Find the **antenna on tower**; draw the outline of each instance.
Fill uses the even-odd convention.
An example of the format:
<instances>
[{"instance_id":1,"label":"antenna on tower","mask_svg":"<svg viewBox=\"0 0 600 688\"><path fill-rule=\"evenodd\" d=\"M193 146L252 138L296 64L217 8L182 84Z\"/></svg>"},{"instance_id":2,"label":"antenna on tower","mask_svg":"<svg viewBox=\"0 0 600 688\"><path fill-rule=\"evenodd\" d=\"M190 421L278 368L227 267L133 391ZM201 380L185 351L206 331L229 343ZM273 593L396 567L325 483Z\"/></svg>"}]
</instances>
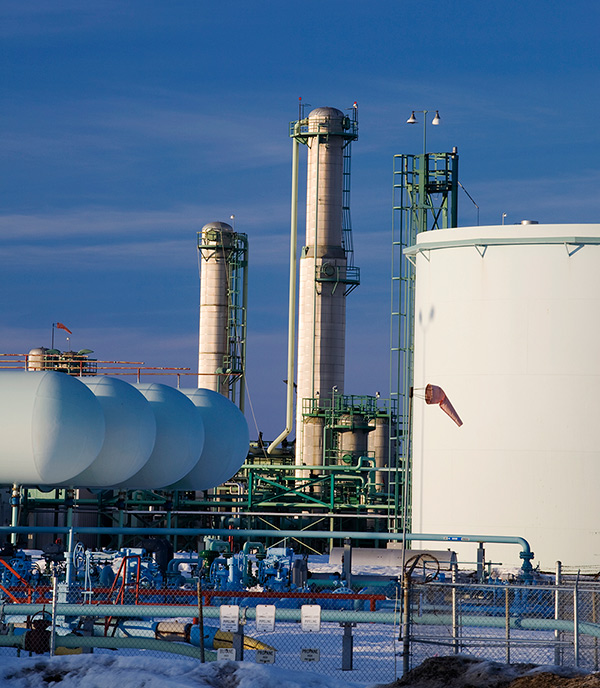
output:
<instances>
[{"instance_id":1,"label":"antenna on tower","mask_svg":"<svg viewBox=\"0 0 600 688\"><path fill-rule=\"evenodd\" d=\"M303 120L305 116L304 114L305 112L306 107L311 107L311 103L303 103L302 101L302 97L299 97L299 121Z\"/></svg>"}]
</instances>

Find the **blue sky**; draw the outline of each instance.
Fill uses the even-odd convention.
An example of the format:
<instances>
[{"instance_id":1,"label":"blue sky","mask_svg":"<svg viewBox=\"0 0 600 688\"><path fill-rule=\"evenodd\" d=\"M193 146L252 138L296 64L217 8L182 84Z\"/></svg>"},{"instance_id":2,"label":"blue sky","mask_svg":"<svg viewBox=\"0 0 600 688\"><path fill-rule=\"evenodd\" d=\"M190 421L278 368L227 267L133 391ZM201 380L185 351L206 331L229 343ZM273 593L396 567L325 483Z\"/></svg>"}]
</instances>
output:
<instances>
[{"instance_id":1,"label":"blue sky","mask_svg":"<svg viewBox=\"0 0 600 688\"><path fill-rule=\"evenodd\" d=\"M313 106L348 108L359 103L359 140L353 145L352 210L356 263L361 268L362 284L348 299L347 393L387 395L389 369L391 174L393 153L421 153L422 128L404 124L412 109L439 109L443 126L428 128L428 149L444 151L459 147L461 181L481 208L480 224L498 224L504 211L510 223L526 218L547 222L598 222L600 218L598 147L600 6L594 2L446 0L358 2L204 1L4 1L0 7L0 206L1 310L0 351L19 352L50 343L51 322L61 321L73 329L72 347L93 349L97 358L143 361L149 365L196 366L198 307L196 232L207 222L236 216L236 230L247 233L250 241L248 385L258 425L270 438L284 426L287 282L291 157L288 123L297 117L298 96ZM476 224L475 208L463 194L460 199L460 224ZM65 347L64 333L58 333L57 346Z\"/></svg>"}]
</instances>

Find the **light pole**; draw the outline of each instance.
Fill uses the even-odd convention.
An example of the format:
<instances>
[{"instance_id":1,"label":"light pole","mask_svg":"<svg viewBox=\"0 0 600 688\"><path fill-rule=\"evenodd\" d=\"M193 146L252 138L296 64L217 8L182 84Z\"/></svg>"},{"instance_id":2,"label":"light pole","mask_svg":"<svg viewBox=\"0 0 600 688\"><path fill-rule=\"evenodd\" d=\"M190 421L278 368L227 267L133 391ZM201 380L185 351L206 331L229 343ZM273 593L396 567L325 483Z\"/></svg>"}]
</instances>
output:
<instances>
[{"instance_id":1,"label":"light pole","mask_svg":"<svg viewBox=\"0 0 600 688\"><path fill-rule=\"evenodd\" d=\"M423 114L423 154L427 153L426 152L426 135L427 117L428 110L413 110L411 115L407 121L407 124L414 124L419 123L414 113L418 112ZM437 109L434 117L431 122L432 125L436 126L441 123L441 118Z\"/></svg>"}]
</instances>

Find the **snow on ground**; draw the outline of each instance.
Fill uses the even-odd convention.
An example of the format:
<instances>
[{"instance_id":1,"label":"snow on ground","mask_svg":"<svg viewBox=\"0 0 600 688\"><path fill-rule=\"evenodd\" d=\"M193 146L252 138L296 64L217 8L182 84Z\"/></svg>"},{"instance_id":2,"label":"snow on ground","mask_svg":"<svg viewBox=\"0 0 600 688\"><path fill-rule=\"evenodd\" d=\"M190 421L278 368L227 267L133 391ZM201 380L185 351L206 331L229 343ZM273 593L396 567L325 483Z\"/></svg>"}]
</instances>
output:
<instances>
[{"instance_id":1,"label":"snow on ground","mask_svg":"<svg viewBox=\"0 0 600 688\"><path fill-rule=\"evenodd\" d=\"M65 657L9 659L0 668L0 685L13 688L104 688L111 685L120 688L359 688L358 684L313 673L287 671L270 666L243 662L216 662L205 664L187 660L99 655L81 655ZM388 688L532 688L598 688L600 684L598 675L565 668L499 664L461 655L452 657L430 658L397 682L388 684Z\"/></svg>"},{"instance_id":2,"label":"snow on ground","mask_svg":"<svg viewBox=\"0 0 600 688\"><path fill-rule=\"evenodd\" d=\"M359 688L358 684L313 673L283 670L272 666L245 662L216 662L201 664L195 661L149 657L131 657L88 654L75 656L48 658L6 658L0 669L0 686L14 688L48 688L55 685L61 688L106 688L110 686L121 688L336 688Z\"/></svg>"}]
</instances>

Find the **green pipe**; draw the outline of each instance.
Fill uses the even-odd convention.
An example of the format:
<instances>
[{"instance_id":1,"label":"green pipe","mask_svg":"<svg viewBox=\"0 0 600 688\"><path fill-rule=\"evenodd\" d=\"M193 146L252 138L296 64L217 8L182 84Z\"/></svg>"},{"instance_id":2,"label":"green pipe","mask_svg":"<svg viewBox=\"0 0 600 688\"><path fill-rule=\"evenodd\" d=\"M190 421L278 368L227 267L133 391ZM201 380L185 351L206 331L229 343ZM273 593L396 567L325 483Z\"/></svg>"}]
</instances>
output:
<instances>
[{"instance_id":1,"label":"green pipe","mask_svg":"<svg viewBox=\"0 0 600 688\"><path fill-rule=\"evenodd\" d=\"M261 553L265 554L265 548L264 543L260 542L246 541L243 547L243 554L246 555L250 553L251 548L259 549Z\"/></svg>"},{"instance_id":2,"label":"green pipe","mask_svg":"<svg viewBox=\"0 0 600 688\"><path fill-rule=\"evenodd\" d=\"M129 528L107 527L75 527L74 532L81 534L124 534L137 535L141 534L150 535L186 535L191 536L206 535L224 537L234 536L239 537L267 537L275 534L280 537L288 537L318 539L328 539L332 537L339 539L349 538L356 540L391 540L400 541L403 537L402 533L314 530L310 531L258 529L238 529L234 531L227 529L193 528L170 528L146 527ZM523 552L531 553L529 544L523 537L516 536L470 535L412 533L406 533L406 539L412 541L427 541L513 544L520 545ZM68 533L69 529L63 526L40 526L36 527L20 526L0 526L0 533L8 532L27 533Z\"/></svg>"},{"instance_id":3,"label":"green pipe","mask_svg":"<svg viewBox=\"0 0 600 688\"><path fill-rule=\"evenodd\" d=\"M317 270L317 261L319 234L319 224L318 220L319 208L319 189L320 167L320 149L321 137L318 133L315 139L316 143L316 167L314 183L315 189L314 245L313 256L313 271L312 298L312 329L310 334L311 340L311 355L310 370L312 371L311 378L311 383L310 398L315 399L315 367L316 345L316 334L317 284L316 280ZM298 445L301 438L296 437L295 454L295 459L296 463L303 462L302 447ZM299 398L297 404L303 404L303 399ZM307 181L307 199L309 189ZM321 466L324 462L325 461L321 461ZM307 226L309 221L307 217Z\"/></svg>"},{"instance_id":4,"label":"green pipe","mask_svg":"<svg viewBox=\"0 0 600 688\"><path fill-rule=\"evenodd\" d=\"M110 605L106 604L90 605L59 603L57 607L57 616L86 616L122 618L194 618L198 616L198 605ZM353 622L391 624L397 623L397 614L390 612L345 611L333 610L321 610L321 617L323 621L338 622ZM26 616L47 611L47 604L15 604L5 605L3 612L5 617ZM276 619L280 621L301 622L301 609L297 609L276 609ZM220 607L203 606L203 617L216 619L220 618ZM247 606L246 613L248 619L254 620L256 616L256 608ZM435 619L435 615L431 614L430 618Z\"/></svg>"},{"instance_id":5,"label":"green pipe","mask_svg":"<svg viewBox=\"0 0 600 688\"><path fill-rule=\"evenodd\" d=\"M144 618L148 617L167 618L195 618L198 613L198 605L86 605L61 603L57 605L57 614L67 616L110 616L114 618ZM376 612L360 611L321 610L321 617L323 622L344 623L376 623L395 626L398 622L398 613L383 611ZM510 627L514 629L537 631L573 631L574 626L573 621L565 620L531 618L516 616L509 620ZM463 616L461 624L468 627L506 628L506 619L502 617L480 616ZM452 614L425 613L421 615L412 615L411 624L429 626L452 626ZM41 604L5 604L2 613L6 616L26 616L45 611L48 605ZM276 609L276 621L298 622L301 620L301 609ZM600 638L600 624L584 622L579 624L579 632L588 636ZM220 618L220 607L203 606L203 615L208 618ZM256 608L247 606L246 613L248 620L256 619ZM119 638L110 638L108 645ZM78 647L77 642L73 642L72 647ZM65 636L60 636L61 644ZM133 644L129 647L140 647Z\"/></svg>"},{"instance_id":6,"label":"green pipe","mask_svg":"<svg viewBox=\"0 0 600 688\"><path fill-rule=\"evenodd\" d=\"M299 159L299 148L300 120L294 126L292 165L292 191L291 208L289 284L288 329L288 357L286 407L286 427L276 439L267 447L267 453L271 454L280 442L288 436L292 430L293 424L294 390L295 362L296 295L297 285L297 231Z\"/></svg>"},{"instance_id":7,"label":"green pipe","mask_svg":"<svg viewBox=\"0 0 600 688\"><path fill-rule=\"evenodd\" d=\"M100 534L157 535L208 536L229 537L233 535L237 537L269 537L307 539L341 539L385 541L389 540L400 541L422 541L515 544L521 547L520 557L523 561L522 568L525 580L531 579L531 560L534 556L527 541L519 536L470 535L449 534L397 533L309 530L310 531L258 529L238 529L234 531L227 529L173 528L139 528L79 527L74 531L80 534ZM58 526L52 527L0 526L0 533L69 533L68 528Z\"/></svg>"},{"instance_id":8,"label":"green pipe","mask_svg":"<svg viewBox=\"0 0 600 688\"><path fill-rule=\"evenodd\" d=\"M510 618L508 624L511 629L536 631L559 631L574 632L574 622L569 620L543 619L517 616ZM506 617L476 616L463 616L461 620L461 625L471 627L501 628L505 629L507 625ZM424 614L419 616L413 615L410 622L416 625L443 625L452 626L452 614ZM587 622L578 623L579 632L593 637L600 638L600 625Z\"/></svg>"},{"instance_id":9,"label":"green pipe","mask_svg":"<svg viewBox=\"0 0 600 688\"><path fill-rule=\"evenodd\" d=\"M157 651L191 657L199 659L199 648L183 643L177 643L144 637L104 637L65 635L67 636L56 636L57 647L74 648L103 648L114 649L131 648ZM18 635L11 634L5 635L0 635L0 647L15 647L24 651L25 633ZM206 651L206 658L210 661L216 661L217 653Z\"/></svg>"}]
</instances>

